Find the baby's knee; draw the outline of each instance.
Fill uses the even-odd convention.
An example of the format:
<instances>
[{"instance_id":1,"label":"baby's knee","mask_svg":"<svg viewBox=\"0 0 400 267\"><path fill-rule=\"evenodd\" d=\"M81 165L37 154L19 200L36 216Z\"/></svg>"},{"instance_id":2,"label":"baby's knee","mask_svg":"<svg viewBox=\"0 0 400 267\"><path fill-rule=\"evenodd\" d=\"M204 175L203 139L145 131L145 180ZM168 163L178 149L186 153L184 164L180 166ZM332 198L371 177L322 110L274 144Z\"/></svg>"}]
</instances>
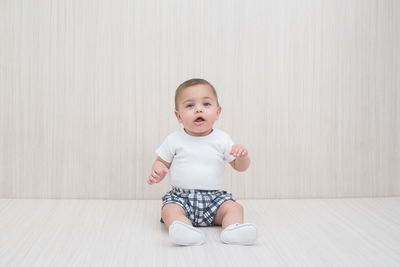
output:
<instances>
[{"instance_id":1,"label":"baby's knee","mask_svg":"<svg viewBox=\"0 0 400 267\"><path fill-rule=\"evenodd\" d=\"M244 212L244 208L240 203L234 202L235 206L234 206L237 211L243 213Z\"/></svg>"},{"instance_id":2,"label":"baby's knee","mask_svg":"<svg viewBox=\"0 0 400 267\"><path fill-rule=\"evenodd\" d=\"M225 201L223 205L221 206L222 208L222 212L225 213L233 212L238 213L243 213L244 209L242 205L241 204L231 200L227 200L229 201Z\"/></svg>"},{"instance_id":3,"label":"baby's knee","mask_svg":"<svg viewBox=\"0 0 400 267\"><path fill-rule=\"evenodd\" d=\"M170 204L166 204L162 209L162 217L171 216L179 215L183 215L186 216L186 214L184 210L180 205L171 203Z\"/></svg>"}]
</instances>

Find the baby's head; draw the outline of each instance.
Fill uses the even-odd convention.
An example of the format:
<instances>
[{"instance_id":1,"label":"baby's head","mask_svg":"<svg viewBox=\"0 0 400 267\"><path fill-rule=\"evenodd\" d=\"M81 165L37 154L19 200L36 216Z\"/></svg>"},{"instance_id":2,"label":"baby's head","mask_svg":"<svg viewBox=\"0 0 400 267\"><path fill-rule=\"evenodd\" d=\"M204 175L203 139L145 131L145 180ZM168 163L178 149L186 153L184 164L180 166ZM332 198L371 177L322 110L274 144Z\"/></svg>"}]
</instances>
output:
<instances>
[{"instance_id":1,"label":"baby's head","mask_svg":"<svg viewBox=\"0 0 400 267\"><path fill-rule=\"evenodd\" d=\"M203 79L191 79L184 82L177 88L175 95L175 114L179 122L183 124L187 133L194 136L205 136L212 132L213 123L218 119L221 112L215 88L207 81Z\"/></svg>"},{"instance_id":2,"label":"baby's head","mask_svg":"<svg viewBox=\"0 0 400 267\"><path fill-rule=\"evenodd\" d=\"M212 84L205 80L204 79L194 78L195 79L191 79L184 82L180 85L178 87L176 90L175 95L175 110L178 110L179 108L179 104L178 106L179 101L179 97L181 96L182 91L192 86L201 85L209 86L210 87L217 102L218 107L219 105L217 94L215 89Z\"/></svg>"}]
</instances>

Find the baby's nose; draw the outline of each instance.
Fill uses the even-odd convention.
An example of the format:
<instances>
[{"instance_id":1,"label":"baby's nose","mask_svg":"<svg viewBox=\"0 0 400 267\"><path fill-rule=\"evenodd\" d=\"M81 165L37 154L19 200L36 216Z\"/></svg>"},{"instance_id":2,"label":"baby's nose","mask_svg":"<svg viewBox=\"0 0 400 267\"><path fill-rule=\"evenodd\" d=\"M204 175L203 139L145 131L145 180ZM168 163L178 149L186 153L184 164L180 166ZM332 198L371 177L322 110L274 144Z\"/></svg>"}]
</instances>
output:
<instances>
[{"instance_id":1,"label":"baby's nose","mask_svg":"<svg viewBox=\"0 0 400 267\"><path fill-rule=\"evenodd\" d=\"M202 106L196 106L196 112L203 112L204 110Z\"/></svg>"}]
</instances>

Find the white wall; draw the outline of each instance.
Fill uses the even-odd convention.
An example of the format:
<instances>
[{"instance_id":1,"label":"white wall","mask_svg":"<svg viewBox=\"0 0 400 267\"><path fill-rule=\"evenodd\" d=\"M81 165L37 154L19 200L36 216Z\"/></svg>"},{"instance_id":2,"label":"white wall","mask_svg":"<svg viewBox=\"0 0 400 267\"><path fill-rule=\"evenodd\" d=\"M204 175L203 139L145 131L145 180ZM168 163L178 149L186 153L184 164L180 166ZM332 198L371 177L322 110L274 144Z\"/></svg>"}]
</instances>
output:
<instances>
[{"instance_id":1,"label":"white wall","mask_svg":"<svg viewBox=\"0 0 400 267\"><path fill-rule=\"evenodd\" d=\"M220 96L223 114L216 126L230 133L236 142L244 144L249 148L252 164L246 173L237 173L226 167L226 188L241 198L343 197L400 195L400 18L400 1L371 1L279 1L194 1L117 1L113 0L87 1L12 1L0 0L0 197L53 198L158 199L169 187L168 181L150 187L146 182L155 155L154 151L168 133L180 128L173 114L174 89L184 80L194 77L202 77L214 84Z\"/></svg>"}]
</instances>

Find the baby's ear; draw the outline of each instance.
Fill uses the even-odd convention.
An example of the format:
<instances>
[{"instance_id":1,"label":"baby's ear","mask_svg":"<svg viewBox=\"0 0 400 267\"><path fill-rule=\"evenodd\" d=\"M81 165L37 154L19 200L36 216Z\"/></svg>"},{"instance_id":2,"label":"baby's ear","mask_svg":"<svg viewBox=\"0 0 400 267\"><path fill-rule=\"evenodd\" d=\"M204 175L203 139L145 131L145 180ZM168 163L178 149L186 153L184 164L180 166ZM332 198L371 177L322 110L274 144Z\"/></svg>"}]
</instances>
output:
<instances>
[{"instance_id":1,"label":"baby's ear","mask_svg":"<svg viewBox=\"0 0 400 267\"><path fill-rule=\"evenodd\" d=\"M182 119L181 116L177 110L175 110L175 112L174 112L176 117L177 117L178 122L182 123Z\"/></svg>"},{"instance_id":2,"label":"baby's ear","mask_svg":"<svg viewBox=\"0 0 400 267\"><path fill-rule=\"evenodd\" d=\"M222 110L221 106L218 106L217 111L217 118L216 119L218 120Z\"/></svg>"}]
</instances>

